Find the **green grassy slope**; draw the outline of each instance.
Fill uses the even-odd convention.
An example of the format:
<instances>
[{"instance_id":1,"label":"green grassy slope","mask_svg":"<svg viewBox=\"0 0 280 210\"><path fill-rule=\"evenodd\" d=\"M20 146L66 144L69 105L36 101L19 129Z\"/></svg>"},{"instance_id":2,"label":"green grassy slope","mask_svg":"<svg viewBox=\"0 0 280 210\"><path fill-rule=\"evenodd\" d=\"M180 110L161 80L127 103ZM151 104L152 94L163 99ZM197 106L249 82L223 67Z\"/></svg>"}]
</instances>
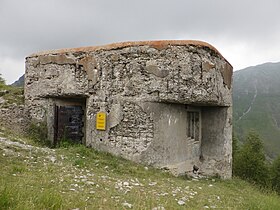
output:
<instances>
[{"instance_id":1,"label":"green grassy slope","mask_svg":"<svg viewBox=\"0 0 280 210\"><path fill-rule=\"evenodd\" d=\"M251 67L235 72L234 73L233 103L234 133L239 137L244 136L251 129L256 130L264 140L267 153L274 157L278 154L280 154L280 102L280 63L267 63L259 66Z\"/></svg>"},{"instance_id":2,"label":"green grassy slope","mask_svg":"<svg viewBox=\"0 0 280 210\"><path fill-rule=\"evenodd\" d=\"M16 87L8 85L6 85L2 83L0 83L0 94L1 102L3 99L3 102L0 103L0 108L3 107L5 107L9 105L14 103L18 105L24 103L24 91L22 87Z\"/></svg>"},{"instance_id":3,"label":"green grassy slope","mask_svg":"<svg viewBox=\"0 0 280 210\"><path fill-rule=\"evenodd\" d=\"M9 141L12 137L1 138L4 134L0 132L0 165L1 170L0 183L0 209L16 209L20 210L47 209L150 209L164 207L164 209L202 209L206 208L231 209L264 209L275 210L280 208L280 197L273 192L264 192L242 180L236 179L224 181L215 178L203 179L190 179L173 177L165 172L136 164L105 153L100 153L80 145L56 149L42 148L28 145L23 140L17 139Z\"/></svg>"}]
</instances>

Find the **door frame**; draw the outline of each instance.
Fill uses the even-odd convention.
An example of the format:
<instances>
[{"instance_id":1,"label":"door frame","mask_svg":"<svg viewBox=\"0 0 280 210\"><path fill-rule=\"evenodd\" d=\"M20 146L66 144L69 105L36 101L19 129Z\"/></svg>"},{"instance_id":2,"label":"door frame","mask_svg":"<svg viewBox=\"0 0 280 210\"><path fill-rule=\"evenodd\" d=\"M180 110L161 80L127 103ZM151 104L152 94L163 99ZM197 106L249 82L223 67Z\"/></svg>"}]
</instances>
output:
<instances>
[{"instance_id":1,"label":"door frame","mask_svg":"<svg viewBox=\"0 0 280 210\"><path fill-rule=\"evenodd\" d=\"M58 130L58 112L59 106L82 106L83 112L84 110L83 119L83 126L82 130L84 135L82 139L82 144L85 144L86 140L86 121L87 119L86 114L87 102L87 98L85 97L61 97L57 98L54 98L52 104L52 110L53 114L50 121L49 121L52 125L51 124L52 132L50 133L51 137L53 146L57 146L59 142L57 128Z\"/></svg>"}]
</instances>

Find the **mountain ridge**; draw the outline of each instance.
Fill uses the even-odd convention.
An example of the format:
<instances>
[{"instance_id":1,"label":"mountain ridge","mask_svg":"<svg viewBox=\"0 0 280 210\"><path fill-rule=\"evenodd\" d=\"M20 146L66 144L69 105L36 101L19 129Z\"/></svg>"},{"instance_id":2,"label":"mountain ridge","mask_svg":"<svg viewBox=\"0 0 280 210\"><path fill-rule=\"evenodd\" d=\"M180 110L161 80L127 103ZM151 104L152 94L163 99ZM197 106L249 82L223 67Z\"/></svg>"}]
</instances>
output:
<instances>
[{"instance_id":1,"label":"mountain ridge","mask_svg":"<svg viewBox=\"0 0 280 210\"><path fill-rule=\"evenodd\" d=\"M248 67L234 72L233 81L233 113L234 131L235 135L241 138L251 129L256 130L264 140L266 151L270 156L274 157L280 153L280 144L279 140L280 132L280 113L277 112L280 110L280 62L273 63L269 62L260 65Z\"/></svg>"},{"instance_id":2,"label":"mountain ridge","mask_svg":"<svg viewBox=\"0 0 280 210\"><path fill-rule=\"evenodd\" d=\"M23 74L18 80L11 84L13 86L19 87L23 87L24 85L24 78L25 74Z\"/></svg>"}]
</instances>

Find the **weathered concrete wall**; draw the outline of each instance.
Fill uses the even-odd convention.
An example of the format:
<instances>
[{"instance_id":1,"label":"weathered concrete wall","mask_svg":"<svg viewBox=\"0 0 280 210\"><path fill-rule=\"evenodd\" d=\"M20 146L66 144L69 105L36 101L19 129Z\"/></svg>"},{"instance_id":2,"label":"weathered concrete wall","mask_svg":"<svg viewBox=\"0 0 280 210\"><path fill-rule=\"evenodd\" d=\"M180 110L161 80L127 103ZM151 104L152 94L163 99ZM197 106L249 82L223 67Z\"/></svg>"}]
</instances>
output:
<instances>
[{"instance_id":1,"label":"weathered concrete wall","mask_svg":"<svg viewBox=\"0 0 280 210\"><path fill-rule=\"evenodd\" d=\"M210 174L214 175L217 174L223 177L231 177L232 173L231 167L232 167L232 107L204 107L202 110L202 139L201 144L202 155L200 164L202 169L206 174Z\"/></svg>"},{"instance_id":2,"label":"weathered concrete wall","mask_svg":"<svg viewBox=\"0 0 280 210\"><path fill-rule=\"evenodd\" d=\"M85 118L85 141L87 145L122 156L126 158L160 167L170 167L173 172L178 174L191 171L193 164L200 165L205 172L209 174L217 173L225 177L229 177L231 168L231 130L231 111L222 112L222 110L231 110L231 89L232 67L219 53L216 49L206 43L194 41L162 41L158 42L145 42L123 43L106 46L54 51L35 54L28 57L26 61L25 88L26 106L32 118L38 120L47 120L49 127L50 140L53 135L52 125L53 107L60 100L65 100L69 98L86 98L85 107L86 111ZM204 106L201 116L202 134L201 141L193 141L187 138L187 111L184 105L193 106ZM96 112L103 111L107 113L108 117L107 127L105 131L95 130ZM216 158L213 147L202 141L213 141L218 151ZM206 111L208 106L216 106L218 117L210 111ZM217 121L217 125L212 125L212 120ZM204 163L200 160L203 151ZM212 168L218 164L222 166L218 168ZM213 162L206 160L215 157ZM206 139L208 135L213 137ZM220 143L226 146L221 147Z\"/></svg>"},{"instance_id":3,"label":"weathered concrete wall","mask_svg":"<svg viewBox=\"0 0 280 210\"><path fill-rule=\"evenodd\" d=\"M25 112L24 105L10 104L4 107L3 107L0 102L0 126L4 126L4 127L9 129L15 132L25 134L28 127L29 119L25 117L28 115Z\"/></svg>"}]
</instances>

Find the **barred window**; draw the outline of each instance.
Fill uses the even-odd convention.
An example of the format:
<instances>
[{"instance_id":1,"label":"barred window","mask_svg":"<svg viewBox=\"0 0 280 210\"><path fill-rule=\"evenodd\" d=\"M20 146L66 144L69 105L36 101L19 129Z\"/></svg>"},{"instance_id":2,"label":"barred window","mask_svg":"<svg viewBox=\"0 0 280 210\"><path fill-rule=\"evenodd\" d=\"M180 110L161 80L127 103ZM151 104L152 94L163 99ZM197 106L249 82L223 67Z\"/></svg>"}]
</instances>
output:
<instances>
[{"instance_id":1,"label":"barred window","mask_svg":"<svg viewBox=\"0 0 280 210\"><path fill-rule=\"evenodd\" d=\"M187 137L188 137L195 140L195 141L199 141L200 139L200 113L197 111L190 111L188 112L187 113L187 120L188 124L187 133Z\"/></svg>"}]
</instances>

